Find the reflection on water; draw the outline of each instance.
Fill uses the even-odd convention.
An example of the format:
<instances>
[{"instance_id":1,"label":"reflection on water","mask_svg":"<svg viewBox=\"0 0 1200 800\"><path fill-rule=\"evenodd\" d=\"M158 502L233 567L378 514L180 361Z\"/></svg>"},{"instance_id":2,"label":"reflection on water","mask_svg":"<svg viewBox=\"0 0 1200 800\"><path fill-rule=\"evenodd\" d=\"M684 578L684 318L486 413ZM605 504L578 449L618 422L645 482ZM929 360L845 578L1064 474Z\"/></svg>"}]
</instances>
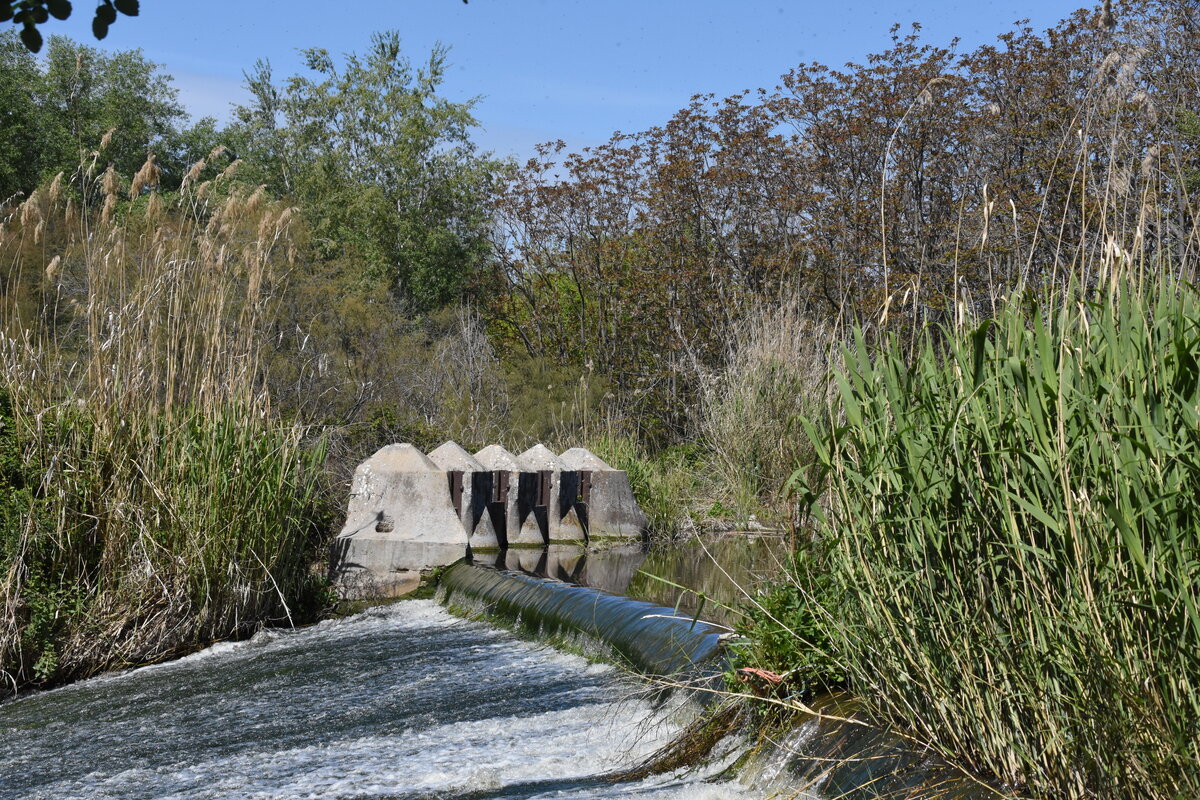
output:
<instances>
[{"instance_id":1,"label":"reflection on water","mask_svg":"<svg viewBox=\"0 0 1200 800\"><path fill-rule=\"evenodd\" d=\"M685 542L661 544L647 548L637 545L624 545L593 551L574 545L553 545L544 549L516 549L478 556L473 563L564 581L680 609L684 613L701 612L703 618L729 627L737 620L736 608L744 604L746 593L752 595L763 582L779 572L788 552L787 543L781 537L736 533L693 538Z\"/></svg>"},{"instance_id":2,"label":"reflection on water","mask_svg":"<svg viewBox=\"0 0 1200 800\"><path fill-rule=\"evenodd\" d=\"M702 618L731 627L740 616L733 610L745 605L747 593L752 597L763 583L779 573L790 551L783 537L738 533L692 539L686 542L652 550L627 588L628 595L672 606L678 605L681 612L695 613L700 610ZM699 598L702 594L707 599L701 610ZM663 581L687 587L685 591Z\"/></svg>"}]
</instances>

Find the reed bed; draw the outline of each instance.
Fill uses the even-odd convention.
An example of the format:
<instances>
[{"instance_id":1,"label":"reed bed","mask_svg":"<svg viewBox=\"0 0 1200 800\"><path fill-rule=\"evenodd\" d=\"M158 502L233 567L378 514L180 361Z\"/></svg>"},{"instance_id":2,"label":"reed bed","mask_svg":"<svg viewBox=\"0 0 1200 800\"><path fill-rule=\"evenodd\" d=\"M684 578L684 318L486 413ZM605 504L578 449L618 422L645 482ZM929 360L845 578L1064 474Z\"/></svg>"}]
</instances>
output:
<instances>
[{"instance_id":1,"label":"reed bed","mask_svg":"<svg viewBox=\"0 0 1200 800\"><path fill-rule=\"evenodd\" d=\"M1036 302L1025 294L1012 295L990 320L930 330L903 347L893 338L872 349L860 337L845 353L845 371L837 375L842 423L812 437L818 468L808 500L827 489L830 511L818 525L836 600L814 618L850 682L876 712L976 774L993 776L1015 794L1038 797L1175 798L1200 796L1200 481L1200 296L1194 288L1168 280L1139 283L1110 263L1110 281Z\"/></svg>"},{"instance_id":2,"label":"reed bed","mask_svg":"<svg viewBox=\"0 0 1200 800\"><path fill-rule=\"evenodd\" d=\"M180 193L161 196L153 157L131 180L95 169L99 151L71 178L61 177L0 218L0 324L0 487L6 496L0 507L0 670L13 690L28 684L51 684L115 667L162 660L222 638L246 636L263 624L289 624L312 618L322 601L321 581L310 570L324 521L320 485L323 439L277 419L265 387L263 354L270 343L272 306L293 242L293 212L256 191L237 190L229 181L236 164L220 172L206 162L221 160L220 151L193 167Z\"/></svg>"}]
</instances>

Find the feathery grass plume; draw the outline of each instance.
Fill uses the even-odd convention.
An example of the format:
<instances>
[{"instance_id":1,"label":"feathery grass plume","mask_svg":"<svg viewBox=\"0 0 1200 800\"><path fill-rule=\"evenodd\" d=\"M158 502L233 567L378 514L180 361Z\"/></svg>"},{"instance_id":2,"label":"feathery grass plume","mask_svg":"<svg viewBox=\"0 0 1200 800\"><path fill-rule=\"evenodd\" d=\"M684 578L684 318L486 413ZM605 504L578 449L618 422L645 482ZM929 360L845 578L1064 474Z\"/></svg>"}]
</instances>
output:
<instances>
[{"instance_id":1,"label":"feathery grass plume","mask_svg":"<svg viewBox=\"0 0 1200 800\"><path fill-rule=\"evenodd\" d=\"M191 185L198 179L207 165L206 159L201 159L190 166L181 183L181 188Z\"/></svg>"},{"instance_id":2,"label":"feathery grass plume","mask_svg":"<svg viewBox=\"0 0 1200 800\"><path fill-rule=\"evenodd\" d=\"M151 152L142 166L132 179L130 191L130 199L136 199L145 189L154 190L158 188L162 170L157 163L157 156Z\"/></svg>"},{"instance_id":3,"label":"feathery grass plume","mask_svg":"<svg viewBox=\"0 0 1200 800\"><path fill-rule=\"evenodd\" d=\"M218 175L217 180L227 180L232 178L239 170L242 164L241 159L235 159Z\"/></svg>"},{"instance_id":4,"label":"feathery grass plume","mask_svg":"<svg viewBox=\"0 0 1200 800\"><path fill-rule=\"evenodd\" d=\"M126 227L146 225L140 214L119 222L120 178L110 167L99 180L105 201L99 211L66 204L61 214L85 216L87 224L51 225L37 253L10 239L0 240L0 259L17 265L0 291L0 516L0 606L11 611L0 624L0 667L13 685L50 684L119 666L156 661L195 649L214 639L245 636L261 625L309 620L321 602L320 585L308 569L320 542L325 511L317 494L324 442L303 428L278 422L265 387L263 350L280 256L290 243L284 229L263 246L249 241L263 218L282 219L285 209L261 196L257 213L222 231L207 228L204 219L154 192L146 216L156 222L137 235ZM134 184L149 185L157 179L146 167ZM228 204L244 212L245 201L232 197ZM235 217L219 205L216 216ZM55 303L30 315L38 303Z\"/></svg>"},{"instance_id":5,"label":"feathery grass plume","mask_svg":"<svg viewBox=\"0 0 1200 800\"><path fill-rule=\"evenodd\" d=\"M35 189L20 206L19 213L19 220L23 230L35 228L39 223L43 221L42 204L42 194L40 190Z\"/></svg>"},{"instance_id":6,"label":"feathery grass plume","mask_svg":"<svg viewBox=\"0 0 1200 800\"><path fill-rule=\"evenodd\" d=\"M47 193L47 202L50 208L55 208L62 196L63 182L64 173L60 171L54 176Z\"/></svg>"}]
</instances>

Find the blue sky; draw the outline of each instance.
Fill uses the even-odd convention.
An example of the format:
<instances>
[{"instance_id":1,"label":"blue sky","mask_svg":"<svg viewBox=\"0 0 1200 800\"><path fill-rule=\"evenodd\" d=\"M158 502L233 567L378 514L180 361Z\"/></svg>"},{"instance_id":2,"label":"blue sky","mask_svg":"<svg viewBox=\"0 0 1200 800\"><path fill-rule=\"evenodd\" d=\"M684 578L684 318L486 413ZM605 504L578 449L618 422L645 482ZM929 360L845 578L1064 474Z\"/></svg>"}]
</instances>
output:
<instances>
[{"instance_id":1,"label":"blue sky","mask_svg":"<svg viewBox=\"0 0 1200 800\"><path fill-rule=\"evenodd\" d=\"M101 46L111 49L139 48L172 75L192 115L226 117L230 103L245 99L241 75L258 57L271 60L277 80L303 70L297 50L317 45L335 54L365 49L372 31L398 29L409 57L420 62L438 41L450 47L451 68L443 92L453 99L481 98L475 112L482 126L476 141L500 155L528 156L537 142L561 138L573 149L604 142L616 130L633 132L664 122L696 93L712 92L723 97L745 89L775 86L781 74L800 63L818 61L837 66L888 47L891 24L921 22L926 41L944 45L957 35L968 48L991 40L1025 17L1040 31L1084 4L1083 0L953 0L784 2L751 0L483 0L374 0L324 0L142 0L141 17L119 19ZM47 23L45 33L63 33L91 44L89 2L77 0L71 21Z\"/></svg>"}]
</instances>

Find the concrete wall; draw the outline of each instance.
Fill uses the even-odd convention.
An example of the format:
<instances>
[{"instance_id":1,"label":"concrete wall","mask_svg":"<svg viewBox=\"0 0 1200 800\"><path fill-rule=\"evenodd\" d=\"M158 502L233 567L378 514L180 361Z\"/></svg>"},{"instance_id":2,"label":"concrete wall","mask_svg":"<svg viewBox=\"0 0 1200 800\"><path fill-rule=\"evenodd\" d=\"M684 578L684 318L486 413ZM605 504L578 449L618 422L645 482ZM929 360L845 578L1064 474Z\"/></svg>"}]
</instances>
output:
<instances>
[{"instance_id":1,"label":"concrete wall","mask_svg":"<svg viewBox=\"0 0 1200 800\"><path fill-rule=\"evenodd\" d=\"M567 467L578 471L582 482L588 485L587 496L577 503L577 516L586 524L589 537L593 539L609 538L626 540L641 539L647 526L647 518L638 505L632 491L627 473L613 468L597 456L584 448L573 448L564 452L559 458Z\"/></svg>"},{"instance_id":2,"label":"concrete wall","mask_svg":"<svg viewBox=\"0 0 1200 800\"><path fill-rule=\"evenodd\" d=\"M499 549L503 544L486 509L493 496L493 473L455 442L447 441L427 455L430 460L449 475L452 506L456 488L459 494L456 510L473 549Z\"/></svg>"},{"instance_id":3,"label":"concrete wall","mask_svg":"<svg viewBox=\"0 0 1200 800\"><path fill-rule=\"evenodd\" d=\"M452 506L448 489L448 475L411 444L392 444L380 449L357 468L352 483L346 523L334 543L333 556L338 583L357 596L372 596L373 590L388 594L388 586L406 581L407 577L398 573L417 572L431 566L451 563L465 555L468 538L458 515Z\"/></svg>"},{"instance_id":4,"label":"concrete wall","mask_svg":"<svg viewBox=\"0 0 1200 800\"><path fill-rule=\"evenodd\" d=\"M537 528L545 543L560 543L585 542L588 537L575 510L580 484L580 475L561 461L553 452L540 443L520 455L519 459L532 472L537 473L538 480L536 485L548 479L548 487L538 486L538 500L533 507L533 523L528 518L523 522L522 537L531 538L534 524Z\"/></svg>"},{"instance_id":5,"label":"concrete wall","mask_svg":"<svg viewBox=\"0 0 1200 800\"><path fill-rule=\"evenodd\" d=\"M533 549L514 555L514 563L531 572L550 555L541 548L583 544L596 539L640 539L646 521L631 493L627 476L580 447L567 451L561 458L539 443L518 457L494 444L472 455L453 442L446 442L427 456L410 444L394 444L381 448L356 468L349 498L346 523L334 543L332 557L337 585L344 598L390 597L410 589L422 569L453 563L471 550L499 551L512 547ZM579 565L557 550L552 571L570 576Z\"/></svg>"},{"instance_id":6,"label":"concrete wall","mask_svg":"<svg viewBox=\"0 0 1200 800\"><path fill-rule=\"evenodd\" d=\"M521 523L519 504L519 487L522 473L528 471L517 457L499 445L492 444L477 452L474 457L492 476L492 498L487 505L486 512L498 536L503 532L502 547L518 544L520 539Z\"/></svg>"}]
</instances>

